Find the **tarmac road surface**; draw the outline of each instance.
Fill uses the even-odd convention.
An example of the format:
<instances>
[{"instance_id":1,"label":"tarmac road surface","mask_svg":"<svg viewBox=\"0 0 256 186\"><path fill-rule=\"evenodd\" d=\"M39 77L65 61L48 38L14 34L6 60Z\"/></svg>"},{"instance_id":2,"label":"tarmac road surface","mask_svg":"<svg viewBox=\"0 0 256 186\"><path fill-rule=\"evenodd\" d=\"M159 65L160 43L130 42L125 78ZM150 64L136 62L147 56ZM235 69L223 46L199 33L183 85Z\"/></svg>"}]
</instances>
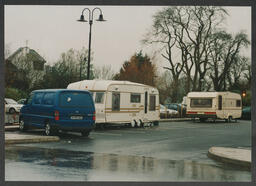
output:
<instances>
[{"instance_id":1,"label":"tarmac road surface","mask_svg":"<svg viewBox=\"0 0 256 186\"><path fill-rule=\"evenodd\" d=\"M70 133L64 133L60 135L60 141L47 143L33 144L25 144L6 146L5 163L5 171L6 181L83 181L251 181L251 172L238 166L233 166L213 160L207 157L207 153L210 147L215 146L239 148L243 148L247 149L251 147L251 121L246 121L240 120L236 123L226 123L221 121L214 123L209 122L203 123L189 121L183 122L161 122L159 126L154 127L140 128L110 127L104 130L97 130L92 132L88 138L81 137L80 134ZM42 131L30 131L29 133L42 135Z\"/></svg>"}]
</instances>

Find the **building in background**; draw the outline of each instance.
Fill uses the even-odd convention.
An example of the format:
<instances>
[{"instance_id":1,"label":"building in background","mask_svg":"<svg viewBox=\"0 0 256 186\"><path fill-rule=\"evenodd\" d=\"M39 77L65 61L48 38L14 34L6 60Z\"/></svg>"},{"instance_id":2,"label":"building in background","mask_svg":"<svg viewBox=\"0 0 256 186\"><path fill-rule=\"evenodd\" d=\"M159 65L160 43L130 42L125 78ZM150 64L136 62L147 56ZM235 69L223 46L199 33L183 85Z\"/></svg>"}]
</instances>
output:
<instances>
[{"instance_id":1,"label":"building in background","mask_svg":"<svg viewBox=\"0 0 256 186\"><path fill-rule=\"evenodd\" d=\"M20 47L20 48L7 58L6 61L7 71L13 72L14 71L19 73L18 77L21 77L26 76L26 78L30 80L29 87L30 88L38 81L42 79L45 73L44 68L46 62L44 58L39 55L35 50L31 49L28 47ZM15 70L9 69L8 68L8 67L13 67L14 69ZM10 76L8 77L12 78L15 76Z\"/></svg>"}]
</instances>

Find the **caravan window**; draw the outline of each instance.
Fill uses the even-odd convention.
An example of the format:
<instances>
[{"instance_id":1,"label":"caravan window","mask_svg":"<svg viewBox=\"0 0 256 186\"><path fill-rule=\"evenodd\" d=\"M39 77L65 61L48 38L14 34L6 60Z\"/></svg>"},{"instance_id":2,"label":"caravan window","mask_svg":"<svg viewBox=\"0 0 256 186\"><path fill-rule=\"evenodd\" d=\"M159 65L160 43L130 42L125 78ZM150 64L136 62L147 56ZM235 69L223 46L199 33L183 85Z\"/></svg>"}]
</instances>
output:
<instances>
[{"instance_id":1,"label":"caravan window","mask_svg":"<svg viewBox=\"0 0 256 186\"><path fill-rule=\"evenodd\" d=\"M133 103L140 103L141 101L141 95L137 93L131 93L130 102Z\"/></svg>"},{"instance_id":2,"label":"caravan window","mask_svg":"<svg viewBox=\"0 0 256 186\"><path fill-rule=\"evenodd\" d=\"M211 108L212 106L212 100L211 98L207 99L203 98L192 98L191 101L190 106L193 107L198 107Z\"/></svg>"},{"instance_id":3,"label":"caravan window","mask_svg":"<svg viewBox=\"0 0 256 186\"><path fill-rule=\"evenodd\" d=\"M151 111L155 111L156 101L156 96L154 95L150 95L150 104L149 102L150 106L149 104L149 110Z\"/></svg>"},{"instance_id":4,"label":"caravan window","mask_svg":"<svg viewBox=\"0 0 256 186\"><path fill-rule=\"evenodd\" d=\"M241 107L241 100L236 100L236 107Z\"/></svg>"},{"instance_id":5,"label":"caravan window","mask_svg":"<svg viewBox=\"0 0 256 186\"><path fill-rule=\"evenodd\" d=\"M95 101L95 103L103 103L104 101L104 92L96 92Z\"/></svg>"},{"instance_id":6,"label":"caravan window","mask_svg":"<svg viewBox=\"0 0 256 186\"><path fill-rule=\"evenodd\" d=\"M112 93L112 111L120 111L120 93Z\"/></svg>"}]
</instances>

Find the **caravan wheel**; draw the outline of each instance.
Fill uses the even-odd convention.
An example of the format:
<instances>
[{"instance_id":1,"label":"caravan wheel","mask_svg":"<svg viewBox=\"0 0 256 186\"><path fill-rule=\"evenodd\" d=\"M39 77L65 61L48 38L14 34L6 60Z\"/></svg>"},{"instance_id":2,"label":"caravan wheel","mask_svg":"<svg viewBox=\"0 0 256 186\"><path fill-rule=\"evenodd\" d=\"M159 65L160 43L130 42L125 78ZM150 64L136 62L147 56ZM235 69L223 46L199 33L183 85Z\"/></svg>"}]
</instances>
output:
<instances>
[{"instance_id":1,"label":"caravan wheel","mask_svg":"<svg viewBox=\"0 0 256 186\"><path fill-rule=\"evenodd\" d=\"M228 122L231 123L232 121L232 116L229 116L228 118Z\"/></svg>"},{"instance_id":2,"label":"caravan wheel","mask_svg":"<svg viewBox=\"0 0 256 186\"><path fill-rule=\"evenodd\" d=\"M143 124L141 120L139 119L137 122L137 126L139 127L143 127Z\"/></svg>"},{"instance_id":3,"label":"caravan wheel","mask_svg":"<svg viewBox=\"0 0 256 186\"><path fill-rule=\"evenodd\" d=\"M131 122L131 127L135 127L136 125L136 121L134 120L132 121Z\"/></svg>"}]
</instances>

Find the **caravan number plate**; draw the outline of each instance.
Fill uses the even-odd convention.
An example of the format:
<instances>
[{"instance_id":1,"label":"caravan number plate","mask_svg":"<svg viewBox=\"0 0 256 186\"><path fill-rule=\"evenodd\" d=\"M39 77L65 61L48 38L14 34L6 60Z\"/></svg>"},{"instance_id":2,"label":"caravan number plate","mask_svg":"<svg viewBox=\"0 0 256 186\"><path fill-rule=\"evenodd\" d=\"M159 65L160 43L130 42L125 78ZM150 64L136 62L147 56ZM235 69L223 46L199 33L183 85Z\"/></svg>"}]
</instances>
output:
<instances>
[{"instance_id":1,"label":"caravan number plate","mask_svg":"<svg viewBox=\"0 0 256 186\"><path fill-rule=\"evenodd\" d=\"M82 120L83 118L83 116L71 116L71 119L76 120Z\"/></svg>"}]
</instances>

